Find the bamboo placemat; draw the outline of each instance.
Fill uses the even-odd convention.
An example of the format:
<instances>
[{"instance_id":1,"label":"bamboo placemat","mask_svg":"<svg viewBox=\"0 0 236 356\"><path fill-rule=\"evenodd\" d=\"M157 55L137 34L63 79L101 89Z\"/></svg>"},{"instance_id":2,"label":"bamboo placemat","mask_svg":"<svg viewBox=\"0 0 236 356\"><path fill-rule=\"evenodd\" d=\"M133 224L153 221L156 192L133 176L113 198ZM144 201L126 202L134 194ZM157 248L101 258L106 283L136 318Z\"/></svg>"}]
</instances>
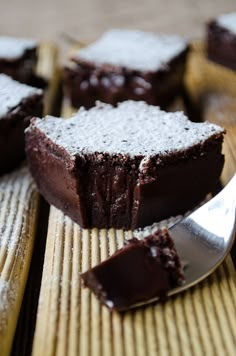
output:
<instances>
[{"instance_id":1,"label":"bamboo placemat","mask_svg":"<svg viewBox=\"0 0 236 356\"><path fill-rule=\"evenodd\" d=\"M39 210L39 197L32 179L26 167L22 168L0 178L0 355L7 356L10 352L13 338L24 293L27 278L30 265L36 230ZM52 103L56 98L56 86L58 86L56 70L57 49L52 43L42 43L39 48L39 58L37 68L37 74L48 81L48 85L45 95L45 113L49 113L53 108Z\"/></svg>"}]
</instances>

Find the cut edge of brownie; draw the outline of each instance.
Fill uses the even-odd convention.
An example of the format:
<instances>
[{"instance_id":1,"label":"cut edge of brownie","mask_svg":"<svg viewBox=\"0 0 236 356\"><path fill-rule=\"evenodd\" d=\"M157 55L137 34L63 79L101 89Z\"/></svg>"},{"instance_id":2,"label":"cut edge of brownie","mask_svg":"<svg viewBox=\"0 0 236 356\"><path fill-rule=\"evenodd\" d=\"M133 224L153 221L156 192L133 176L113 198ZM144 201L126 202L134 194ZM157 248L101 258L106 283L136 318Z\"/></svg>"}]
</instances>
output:
<instances>
[{"instance_id":1,"label":"cut edge of brownie","mask_svg":"<svg viewBox=\"0 0 236 356\"><path fill-rule=\"evenodd\" d=\"M141 240L135 238L126 241L126 245L117 251L107 259L96 266L81 274L84 287L87 287L96 295L99 300L111 310L123 311L130 308L155 299L165 299L169 290L182 285L185 281L182 265L173 241L167 229L157 231Z\"/></svg>"}]
</instances>

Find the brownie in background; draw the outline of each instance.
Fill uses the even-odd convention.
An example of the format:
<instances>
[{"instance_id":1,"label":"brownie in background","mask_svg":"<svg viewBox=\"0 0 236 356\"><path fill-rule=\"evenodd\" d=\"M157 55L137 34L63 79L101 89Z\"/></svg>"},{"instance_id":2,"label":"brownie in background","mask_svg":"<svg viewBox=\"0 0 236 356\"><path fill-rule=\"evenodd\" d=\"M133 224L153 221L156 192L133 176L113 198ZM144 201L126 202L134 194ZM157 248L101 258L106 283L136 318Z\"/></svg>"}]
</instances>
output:
<instances>
[{"instance_id":1,"label":"brownie in background","mask_svg":"<svg viewBox=\"0 0 236 356\"><path fill-rule=\"evenodd\" d=\"M29 124L32 116L42 116L43 112L43 94L42 90L17 82L10 77L0 73L0 174L6 173L17 167L25 157L24 130Z\"/></svg>"},{"instance_id":2,"label":"brownie in background","mask_svg":"<svg viewBox=\"0 0 236 356\"><path fill-rule=\"evenodd\" d=\"M188 45L184 39L178 36L159 35L147 32L135 30L117 30L109 30L98 40L92 44L75 52L68 63L64 71L64 79L67 92L71 100L72 107L78 107L82 106L89 108L93 106L97 100L114 105L125 100L141 100L153 105L157 105L166 108L175 98L181 94L183 77L188 49Z\"/></svg>"},{"instance_id":3,"label":"brownie in background","mask_svg":"<svg viewBox=\"0 0 236 356\"><path fill-rule=\"evenodd\" d=\"M30 39L10 37L4 36L0 36L0 73L6 74L10 76L14 79L20 82L28 84L32 84L35 79L36 66L37 62L37 53L38 43L34 40Z\"/></svg>"},{"instance_id":4,"label":"brownie in background","mask_svg":"<svg viewBox=\"0 0 236 356\"><path fill-rule=\"evenodd\" d=\"M236 71L236 12L222 15L217 18L209 23L207 29L207 51L209 59L215 62Z\"/></svg>"}]
</instances>

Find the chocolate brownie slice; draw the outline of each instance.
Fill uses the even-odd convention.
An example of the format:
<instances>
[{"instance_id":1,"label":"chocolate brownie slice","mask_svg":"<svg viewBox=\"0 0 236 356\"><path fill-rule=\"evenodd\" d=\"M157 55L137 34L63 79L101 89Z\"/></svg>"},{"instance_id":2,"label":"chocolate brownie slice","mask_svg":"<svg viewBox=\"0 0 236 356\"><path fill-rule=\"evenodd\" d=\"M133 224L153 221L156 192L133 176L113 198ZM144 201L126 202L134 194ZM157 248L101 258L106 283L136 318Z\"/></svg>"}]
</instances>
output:
<instances>
[{"instance_id":1,"label":"chocolate brownie slice","mask_svg":"<svg viewBox=\"0 0 236 356\"><path fill-rule=\"evenodd\" d=\"M36 65L37 61L37 49L38 45L36 41L31 39L8 37L4 36L0 36L0 73L4 73L10 76L16 80L30 85L35 76Z\"/></svg>"},{"instance_id":2,"label":"chocolate brownie slice","mask_svg":"<svg viewBox=\"0 0 236 356\"><path fill-rule=\"evenodd\" d=\"M226 14L220 16L216 19L212 21L208 24L207 33L207 46L208 58L215 62L223 65L231 69L236 70L236 12L232 13Z\"/></svg>"},{"instance_id":3,"label":"chocolate brownie slice","mask_svg":"<svg viewBox=\"0 0 236 356\"><path fill-rule=\"evenodd\" d=\"M33 115L42 116L43 106L43 95L42 90L38 89L32 87L18 82L9 77L4 74L0 74L0 174L8 172L16 167L25 157L24 142L24 130L29 124Z\"/></svg>"},{"instance_id":4,"label":"chocolate brownie slice","mask_svg":"<svg viewBox=\"0 0 236 356\"><path fill-rule=\"evenodd\" d=\"M98 265L81 274L85 287L89 287L102 303L112 310L125 310L138 304L152 300L154 298L165 298L168 291L184 283L184 277L180 261L172 239L167 230L157 230L154 234L150 235L142 240L135 238L128 240L125 246L117 251L110 257Z\"/></svg>"},{"instance_id":5,"label":"chocolate brownie slice","mask_svg":"<svg viewBox=\"0 0 236 356\"><path fill-rule=\"evenodd\" d=\"M135 30L117 30L107 31L99 40L89 46L80 50L73 55L69 64L65 69L65 73L64 77L67 90L71 99L72 106L77 107L83 106L89 108L93 106L97 100L115 105L119 102L131 99L134 100L143 100L150 104L165 107L178 95L181 94L182 83L185 67L186 57L188 49L187 43L183 38L176 36L159 35L147 32Z\"/></svg>"},{"instance_id":6,"label":"chocolate brownie slice","mask_svg":"<svg viewBox=\"0 0 236 356\"><path fill-rule=\"evenodd\" d=\"M31 171L41 192L48 202L60 209L83 227L110 227L132 229L148 225L172 215L183 213L192 208L216 187L223 167L224 157L221 152L224 131L221 127L208 123L193 123L181 112L167 113L154 106L150 106L143 102L127 101L114 106L98 103L96 107L89 110L81 109L74 117L66 120L49 116L42 120L34 118L26 134L26 150Z\"/></svg>"}]
</instances>

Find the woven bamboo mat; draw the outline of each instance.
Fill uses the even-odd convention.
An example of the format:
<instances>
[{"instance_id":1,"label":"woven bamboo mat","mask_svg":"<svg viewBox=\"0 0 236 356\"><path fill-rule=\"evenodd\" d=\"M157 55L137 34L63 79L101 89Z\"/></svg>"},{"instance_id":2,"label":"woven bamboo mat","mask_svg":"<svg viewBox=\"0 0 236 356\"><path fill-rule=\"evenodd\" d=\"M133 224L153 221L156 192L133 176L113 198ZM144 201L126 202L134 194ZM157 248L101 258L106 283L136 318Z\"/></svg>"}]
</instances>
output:
<instances>
[{"instance_id":1,"label":"woven bamboo mat","mask_svg":"<svg viewBox=\"0 0 236 356\"><path fill-rule=\"evenodd\" d=\"M39 195L27 168L24 167L0 178L0 356L7 356L10 352L22 301L27 278L30 265L36 230L39 210ZM45 102L45 113L52 111L52 103L56 98L55 86L57 83L54 79L57 51L54 45L44 43L40 45L39 54L39 60L37 69L37 73L43 78L48 80L48 87L46 91Z\"/></svg>"}]
</instances>

